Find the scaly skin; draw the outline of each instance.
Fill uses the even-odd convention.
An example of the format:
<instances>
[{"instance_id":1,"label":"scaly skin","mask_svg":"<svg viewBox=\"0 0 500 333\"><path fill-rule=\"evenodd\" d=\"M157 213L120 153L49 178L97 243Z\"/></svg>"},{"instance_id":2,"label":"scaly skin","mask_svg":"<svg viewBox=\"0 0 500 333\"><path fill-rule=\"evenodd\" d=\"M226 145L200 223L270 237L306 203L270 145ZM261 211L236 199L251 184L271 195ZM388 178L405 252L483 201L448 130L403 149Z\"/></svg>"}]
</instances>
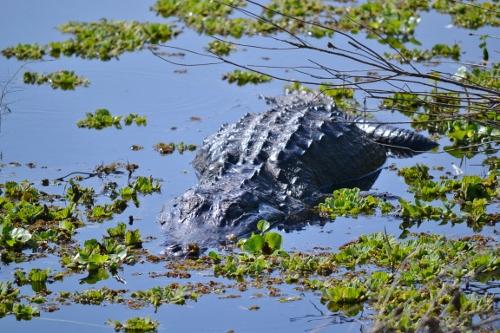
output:
<instances>
[{"instance_id":1,"label":"scaly skin","mask_svg":"<svg viewBox=\"0 0 500 333\"><path fill-rule=\"evenodd\" d=\"M199 178L199 184L186 192L165 208L160 220L167 233L168 241L183 244L195 242L204 245L212 245L229 234L243 235L255 230L256 224L261 218L273 223L284 222L289 223L315 205L326 194L337 188L357 185L363 189L370 189L386 159L389 146L407 147L413 150L426 150L435 145L432 141L411 131L399 129L385 125L372 125L346 116L336 109L331 99L310 94L295 93L284 97L266 98L272 107L269 111L258 114L247 114L236 123L222 126L217 133L206 138L193 163Z\"/></svg>"}]
</instances>

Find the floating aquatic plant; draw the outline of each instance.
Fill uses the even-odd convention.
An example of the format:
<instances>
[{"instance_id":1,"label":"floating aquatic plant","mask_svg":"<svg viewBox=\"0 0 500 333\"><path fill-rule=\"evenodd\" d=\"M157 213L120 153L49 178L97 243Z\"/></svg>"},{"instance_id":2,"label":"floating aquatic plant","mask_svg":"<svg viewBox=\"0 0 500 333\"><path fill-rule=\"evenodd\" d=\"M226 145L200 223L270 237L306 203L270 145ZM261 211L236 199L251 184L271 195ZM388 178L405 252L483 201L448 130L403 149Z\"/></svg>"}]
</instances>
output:
<instances>
[{"instance_id":1,"label":"floating aquatic plant","mask_svg":"<svg viewBox=\"0 0 500 333\"><path fill-rule=\"evenodd\" d=\"M269 76L262 74L248 71L234 70L233 72L227 73L223 76L223 80L227 80L229 84L230 83L235 83L239 86L245 85L249 83L255 84L259 84L268 82L272 80Z\"/></svg>"},{"instance_id":2,"label":"floating aquatic plant","mask_svg":"<svg viewBox=\"0 0 500 333\"><path fill-rule=\"evenodd\" d=\"M78 121L77 126L81 128L97 129L99 130L105 128L114 126L115 128L120 129L122 128L122 116L113 116L109 110L105 109L99 109L92 113L87 113L85 119ZM134 113L127 115L124 119L123 124L128 127L134 123L138 126L146 126L147 121L145 116L140 116Z\"/></svg>"},{"instance_id":3,"label":"floating aquatic plant","mask_svg":"<svg viewBox=\"0 0 500 333\"><path fill-rule=\"evenodd\" d=\"M230 54L234 49L235 51L235 46L232 44L227 42L216 40L211 42L210 42L207 47L208 51L220 56L226 56Z\"/></svg>"},{"instance_id":4,"label":"floating aquatic plant","mask_svg":"<svg viewBox=\"0 0 500 333\"><path fill-rule=\"evenodd\" d=\"M72 90L79 86L87 87L91 82L87 79L77 75L72 71L64 70L60 71L47 74L42 74L34 72L25 72L23 76L23 81L27 84L38 85L49 84L53 89Z\"/></svg>"},{"instance_id":5,"label":"floating aquatic plant","mask_svg":"<svg viewBox=\"0 0 500 333\"><path fill-rule=\"evenodd\" d=\"M186 151L195 151L197 148L197 146L193 144L186 144L183 142L178 143L178 144L172 142L170 143L158 142L154 147L154 149L160 153L162 155L168 155L173 153L177 150L180 154L184 153Z\"/></svg>"},{"instance_id":6,"label":"floating aquatic plant","mask_svg":"<svg viewBox=\"0 0 500 333\"><path fill-rule=\"evenodd\" d=\"M394 59L399 61L402 63L416 62L429 61L436 58L450 58L457 61L460 60L461 50L460 46L457 44L450 45L442 44L435 44L432 48L428 50L414 49L408 49L405 47L400 48L398 51L399 53L390 54L386 53L385 56L390 59Z\"/></svg>"},{"instance_id":7,"label":"floating aquatic plant","mask_svg":"<svg viewBox=\"0 0 500 333\"><path fill-rule=\"evenodd\" d=\"M281 250L282 242L282 236L278 233L269 231L270 223L264 220L257 221L257 228L258 234L252 234L248 239L242 239L239 243L241 249L249 253L256 254L262 254L260 253L269 254Z\"/></svg>"},{"instance_id":8,"label":"floating aquatic plant","mask_svg":"<svg viewBox=\"0 0 500 333\"><path fill-rule=\"evenodd\" d=\"M118 331L129 332L156 332L157 328L159 325L158 321L153 320L149 317L136 317L128 319L123 323L117 321L109 320L107 323L112 326L114 326L115 331L120 332Z\"/></svg>"},{"instance_id":9,"label":"floating aquatic plant","mask_svg":"<svg viewBox=\"0 0 500 333\"><path fill-rule=\"evenodd\" d=\"M142 23L135 21L128 22L124 21L110 21L103 19L97 22L70 22L57 27L61 32L73 35L73 38L64 41L52 42L46 45L30 44L22 44L2 50L2 54L8 58L14 57L20 60L33 60L40 59L47 55L57 58L63 55L68 57L74 55L82 58L91 59L99 59L105 61L113 58L117 58L124 53L139 50L146 46L168 41L177 34L169 25L160 23Z\"/></svg>"}]
</instances>

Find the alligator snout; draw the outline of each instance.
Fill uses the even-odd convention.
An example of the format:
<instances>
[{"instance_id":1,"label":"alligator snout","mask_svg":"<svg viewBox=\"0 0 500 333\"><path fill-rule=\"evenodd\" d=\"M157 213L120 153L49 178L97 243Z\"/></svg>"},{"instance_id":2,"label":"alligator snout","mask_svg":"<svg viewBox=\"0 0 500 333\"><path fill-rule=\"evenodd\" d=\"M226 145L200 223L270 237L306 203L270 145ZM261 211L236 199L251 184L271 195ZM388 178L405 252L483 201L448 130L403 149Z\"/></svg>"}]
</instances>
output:
<instances>
[{"instance_id":1,"label":"alligator snout","mask_svg":"<svg viewBox=\"0 0 500 333\"><path fill-rule=\"evenodd\" d=\"M201 184L188 190L182 195L166 205L160 218L160 222L167 234L168 243L183 244L193 243L214 245L222 241L230 234L241 236L248 234L255 230L258 221L263 219L270 222L281 221L286 217L286 213L278 208L276 203L260 196L251 189L229 188L216 184Z\"/></svg>"}]
</instances>

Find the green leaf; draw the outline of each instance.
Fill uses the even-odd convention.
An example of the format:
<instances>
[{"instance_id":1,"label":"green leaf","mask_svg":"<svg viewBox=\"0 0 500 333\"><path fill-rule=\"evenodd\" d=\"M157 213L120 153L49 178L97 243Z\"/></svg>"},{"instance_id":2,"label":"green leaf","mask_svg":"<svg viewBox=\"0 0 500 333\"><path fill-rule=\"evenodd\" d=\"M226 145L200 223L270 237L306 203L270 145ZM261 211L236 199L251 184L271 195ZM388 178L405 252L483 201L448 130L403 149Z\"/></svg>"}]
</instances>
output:
<instances>
[{"instance_id":1,"label":"green leaf","mask_svg":"<svg viewBox=\"0 0 500 333\"><path fill-rule=\"evenodd\" d=\"M142 242L140 232L137 228L136 230L130 231L130 230L126 232L125 237L125 245L136 248L140 248L142 244Z\"/></svg>"},{"instance_id":2,"label":"green leaf","mask_svg":"<svg viewBox=\"0 0 500 333\"><path fill-rule=\"evenodd\" d=\"M32 237L31 233L27 230L23 228L13 228L10 235L14 240L18 242L25 243L29 241Z\"/></svg>"},{"instance_id":3,"label":"green leaf","mask_svg":"<svg viewBox=\"0 0 500 333\"><path fill-rule=\"evenodd\" d=\"M257 224L257 230L258 230L262 233L266 232L270 227L270 223L268 221L264 220L259 220Z\"/></svg>"},{"instance_id":4,"label":"green leaf","mask_svg":"<svg viewBox=\"0 0 500 333\"><path fill-rule=\"evenodd\" d=\"M264 240L267 245L273 252L277 250L281 249L282 243L282 237L280 234L273 232L269 232L271 233L266 233L264 236Z\"/></svg>"},{"instance_id":5,"label":"green leaf","mask_svg":"<svg viewBox=\"0 0 500 333\"><path fill-rule=\"evenodd\" d=\"M32 269L29 274L29 279L33 282L45 282L48 278L49 272L50 274L50 269L40 270L42 269Z\"/></svg>"},{"instance_id":6,"label":"green leaf","mask_svg":"<svg viewBox=\"0 0 500 333\"><path fill-rule=\"evenodd\" d=\"M210 251L208 254L209 258L210 258L216 263L220 262L221 261L221 257L218 253L214 251Z\"/></svg>"},{"instance_id":7,"label":"green leaf","mask_svg":"<svg viewBox=\"0 0 500 333\"><path fill-rule=\"evenodd\" d=\"M256 253L260 253L262 250L265 244L264 239L261 235L255 234L248 239L247 239L243 245L243 250L247 252L255 254Z\"/></svg>"},{"instance_id":8,"label":"green leaf","mask_svg":"<svg viewBox=\"0 0 500 333\"><path fill-rule=\"evenodd\" d=\"M126 230L126 224L124 223L118 223L116 227L109 228L108 227L107 232L110 237L115 237L122 238L125 236Z\"/></svg>"}]
</instances>

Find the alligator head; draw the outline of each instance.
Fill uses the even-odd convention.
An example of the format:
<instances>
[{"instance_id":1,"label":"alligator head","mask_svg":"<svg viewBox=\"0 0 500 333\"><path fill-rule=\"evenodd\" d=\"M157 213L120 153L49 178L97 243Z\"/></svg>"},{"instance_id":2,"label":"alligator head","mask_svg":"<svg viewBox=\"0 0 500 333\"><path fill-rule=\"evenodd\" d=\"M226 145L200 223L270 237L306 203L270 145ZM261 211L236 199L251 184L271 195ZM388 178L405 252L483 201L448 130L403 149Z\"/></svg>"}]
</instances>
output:
<instances>
[{"instance_id":1,"label":"alligator head","mask_svg":"<svg viewBox=\"0 0 500 333\"><path fill-rule=\"evenodd\" d=\"M284 220L292 207L296 210L304 206L298 201L280 194L279 189L270 184L250 184L245 180L245 174L236 174L224 178L219 181L211 183L202 183L188 190L168 204L164 209L160 219L167 236L167 243L176 244L180 243L184 244L193 243L212 245L224 240L227 235L243 236L255 230L257 222L263 219L272 223ZM241 186L234 186L234 182L243 184Z\"/></svg>"},{"instance_id":2,"label":"alligator head","mask_svg":"<svg viewBox=\"0 0 500 333\"><path fill-rule=\"evenodd\" d=\"M304 202L285 194L282 189L260 178L253 182L244 181L247 177L243 174L229 176L212 183L203 183L191 188L165 206L160 217L162 227L166 234L166 244L176 251L183 251L186 245L194 243L204 247L214 246L224 242L230 236L242 237L254 232L258 221L265 220L287 231L301 228L307 224L320 222L321 218L312 209L315 205L334 189L342 187L357 187L363 190L369 190L380 174L380 169L365 177L331 187ZM236 177L241 179L241 186L232 187Z\"/></svg>"}]
</instances>

